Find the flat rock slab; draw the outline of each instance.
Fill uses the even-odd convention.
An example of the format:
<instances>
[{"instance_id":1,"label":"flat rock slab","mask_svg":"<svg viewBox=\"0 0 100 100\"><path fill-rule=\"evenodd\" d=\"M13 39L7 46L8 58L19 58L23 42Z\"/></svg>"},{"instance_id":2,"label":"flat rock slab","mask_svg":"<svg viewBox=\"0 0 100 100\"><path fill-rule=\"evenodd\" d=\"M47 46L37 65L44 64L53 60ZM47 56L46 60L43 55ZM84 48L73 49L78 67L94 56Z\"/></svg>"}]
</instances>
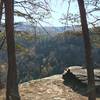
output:
<instances>
[{"instance_id":1,"label":"flat rock slab","mask_svg":"<svg viewBox=\"0 0 100 100\"><path fill-rule=\"evenodd\" d=\"M87 69L79 66L73 66L68 68L69 70L70 68L70 73L71 71L74 75L85 83L89 82L87 80ZM96 86L99 86L100 84L100 69L99 68L95 68L97 69L94 69L95 81Z\"/></svg>"},{"instance_id":2,"label":"flat rock slab","mask_svg":"<svg viewBox=\"0 0 100 100\"><path fill-rule=\"evenodd\" d=\"M87 96L83 95L83 92L85 91L81 91L81 87L79 91L77 88L78 87L72 87L72 85L70 84L64 84L64 80L62 79L62 75L55 75L53 76L52 76L36 80L32 80L21 84L19 84L19 91L21 98L21 100L88 100ZM70 67L71 72L73 72L77 77L82 78L85 80L86 77L87 80L87 74L86 69L85 69L78 67L74 68L76 67ZM5 90L3 88L2 92L0 89L0 100L5 100L5 96L4 94ZM99 77L99 73L100 73L98 69L96 72L96 76L97 74ZM96 100L100 100L100 95L98 95ZM84 77L82 77L83 75ZM100 93L99 91L98 93Z\"/></svg>"},{"instance_id":3,"label":"flat rock slab","mask_svg":"<svg viewBox=\"0 0 100 100\"><path fill-rule=\"evenodd\" d=\"M34 80L27 82L24 83L19 86L21 98L21 100L87 100L87 97L83 96L82 95L77 93L76 91L75 93L73 89L72 91L72 88L63 84L63 82L62 75L55 75L53 76L41 79L35 80Z\"/></svg>"}]
</instances>

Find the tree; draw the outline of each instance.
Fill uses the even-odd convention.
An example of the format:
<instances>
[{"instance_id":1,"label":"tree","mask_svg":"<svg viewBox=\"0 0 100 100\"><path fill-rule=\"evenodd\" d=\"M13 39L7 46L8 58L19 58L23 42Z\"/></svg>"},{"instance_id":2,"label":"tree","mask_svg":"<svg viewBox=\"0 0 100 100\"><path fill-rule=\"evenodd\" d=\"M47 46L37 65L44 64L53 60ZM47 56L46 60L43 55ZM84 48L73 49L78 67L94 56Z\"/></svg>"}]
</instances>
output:
<instances>
[{"instance_id":1,"label":"tree","mask_svg":"<svg viewBox=\"0 0 100 100\"><path fill-rule=\"evenodd\" d=\"M43 20L49 18L51 14L51 10L48 2L46 1L48 0L19 0L21 1L15 0L14 4L15 8L14 13L15 16L23 17L24 18L32 24L33 28L35 28L36 30L37 25L41 27L42 27L43 30L49 35L45 28L42 26L41 22L44 23L42 22L46 23L48 23ZM35 35L35 39L36 37L36 31L34 33ZM19 10L22 9L24 10L22 11ZM20 8L21 9L17 9L19 8Z\"/></svg>"},{"instance_id":2,"label":"tree","mask_svg":"<svg viewBox=\"0 0 100 100\"><path fill-rule=\"evenodd\" d=\"M96 27L96 25L99 25L100 21L100 17L98 13L99 13L100 9L100 0L86 0L84 1L85 5L87 18L87 22L88 24L94 26L92 27ZM63 15L60 21L61 21L61 23L65 24L65 25L69 23L74 24L75 23L76 24L80 24L80 14L79 16L78 12L73 12L75 13L71 12L72 10L71 11L72 7L71 4L74 2L76 2L76 0L67 0L69 1L65 0L64 1L68 2L68 6L69 4L68 9L65 15L64 13Z\"/></svg>"},{"instance_id":3,"label":"tree","mask_svg":"<svg viewBox=\"0 0 100 100\"><path fill-rule=\"evenodd\" d=\"M6 33L7 45L8 59L8 70L7 81L7 85L6 89L7 87L6 94L6 100L20 100L18 92L17 77L17 69L16 62L15 47L14 32L14 14L13 16L14 8L14 0L5 0L5 15L6 29Z\"/></svg>"},{"instance_id":4,"label":"tree","mask_svg":"<svg viewBox=\"0 0 100 100\"><path fill-rule=\"evenodd\" d=\"M0 28L1 26L1 22L3 9L3 4L4 4L3 0L1 0L0 3ZM6 36L5 38L5 33L4 36L2 38L0 45L0 50L1 50L5 42ZM0 30L1 32L1 28Z\"/></svg>"},{"instance_id":5,"label":"tree","mask_svg":"<svg viewBox=\"0 0 100 100\"><path fill-rule=\"evenodd\" d=\"M1 0L0 3L0 26L1 24L2 15L3 5L3 0Z\"/></svg>"},{"instance_id":6,"label":"tree","mask_svg":"<svg viewBox=\"0 0 100 100\"><path fill-rule=\"evenodd\" d=\"M43 20L44 19L49 18L51 14L51 9L48 2L46 1L48 0L22 0L18 1L20 0L15 0L14 3L14 8L15 6L14 11L14 16L23 17L30 22L35 25L36 23L40 25L40 22L43 22L48 23ZM0 10L1 12L1 8Z\"/></svg>"},{"instance_id":7,"label":"tree","mask_svg":"<svg viewBox=\"0 0 100 100\"><path fill-rule=\"evenodd\" d=\"M1 25L2 14L3 6L3 0L1 0L0 3L0 27ZM2 48L3 42L0 44L0 50ZM0 74L0 79L2 76L1 75L1 71ZM0 86L2 83L1 82L1 78L0 81ZM1 30L0 29L0 31L1 31Z\"/></svg>"},{"instance_id":8,"label":"tree","mask_svg":"<svg viewBox=\"0 0 100 100\"><path fill-rule=\"evenodd\" d=\"M93 65L91 54L91 46L89 34L88 25L87 24L86 13L84 5L84 0L78 0L78 2L80 13L82 27L83 35L84 39L85 51L86 67L87 69L88 83L88 92L89 92L88 96L88 100L96 100L95 89L94 73L93 70L94 70Z\"/></svg>"}]
</instances>

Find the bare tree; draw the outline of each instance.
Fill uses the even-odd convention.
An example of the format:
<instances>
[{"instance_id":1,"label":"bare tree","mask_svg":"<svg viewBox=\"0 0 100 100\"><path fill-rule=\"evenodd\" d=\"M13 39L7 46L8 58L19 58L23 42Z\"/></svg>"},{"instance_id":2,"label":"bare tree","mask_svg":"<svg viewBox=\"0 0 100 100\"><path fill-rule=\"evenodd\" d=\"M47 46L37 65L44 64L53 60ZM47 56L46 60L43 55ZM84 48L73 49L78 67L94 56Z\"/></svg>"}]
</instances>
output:
<instances>
[{"instance_id":1,"label":"bare tree","mask_svg":"<svg viewBox=\"0 0 100 100\"><path fill-rule=\"evenodd\" d=\"M13 27L14 21L14 0L5 0L5 15L6 29L6 34L7 44L8 58L8 70L7 81L7 85L6 89L7 87L6 96L6 100L20 100L18 92L17 77L17 71L16 60L15 51L15 47L14 32L14 25Z\"/></svg>"},{"instance_id":2,"label":"bare tree","mask_svg":"<svg viewBox=\"0 0 100 100\"><path fill-rule=\"evenodd\" d=\"M94 26L92 27L97 27L95 26L99 25L100 21L100 16L98 16L98 12L100 11L100 0L85 0L84 3L85 1L86 12L88 24ZM62 0L65 1L68 3L68 9L66 14L63 14L63 15L60 21L61 21L62 24L67 24L68 22L72 24L76 23L75 24L77 23L78 24L80 24L80 15L76 12L77 13L73 13L71 10L72 8L71 4L74 2L76 2L76 0Z\"/></svg>"},{"instance_id":3,"label":"bare tree","mask_svg":"<svg viewBox=\"0 0 100 100\"><path fill-rule=\"evenodd\" d=\"M3 0L0 0L0 28L1 26L1 22L2 16L3 4ZM0 71L0 89L1 87L2 82L1 84L1 76L2 78L1 73ZM3 43L0 44L0 48L1 50L2 46ZM0 31L1 31L1 30L0 29Z\"/></svg>"},{"instance_id":4,"label":"bare tree","mask_svg":"<svg viewBox=\"0 0 100 100\"><path fill-rule=\"evenodd\" d=\"M15 16L19 16L24 18L30 22L31 24L36 25L36 22L39 26L40 24L40 22L44 22L47 23L43 20L47 18L52 14L50 14L51 12L50 13L51 10L48 2L45 0L39 1L41 0L19 0L21 1L15 0L14 5L15 6L14 13ZM24 11L20 10L20 9L24 9L22 10ZM21 8L19 9L17 8Z\"/></svg>"},{"instance_id":5,"label":"bare tree","mask_svg":"<svg viewBox=\"0 0 100 100\"><path fill-rule=\"evenodd\" d=\"M1 24L2 15L3 5L3 0L0 0L0 26Z\"/></svg>"},{"instance_id":6,"label":"bare tree","mask_svg":"<svg viewBox=\"0 0 100 100\"><path fill-rule=\"evenodd\" d=\"M0 28L1 26L1 21L2 17L3 5L3 0L0 0ZM1 32L1 27L0 30Z\"/></svg>"},{"instance_id":7,"label":"bare tree","mask_svg":"<svg viewBox=\"0 0 100 100\"><path fill-rule=\"evenodd\" d=\"M96 100L95 89L94 73L93 71L94 71L92 59L91 54L91 46L89 34L88 25L87 24L86 13L84 5L84 0L78 0L79 9L80 11L81 20L83 35L84 38L85 52L86 65L87 69L88 81L88 92L89 92L88 96L88 100Z\"/></svg>"}]
</instances>

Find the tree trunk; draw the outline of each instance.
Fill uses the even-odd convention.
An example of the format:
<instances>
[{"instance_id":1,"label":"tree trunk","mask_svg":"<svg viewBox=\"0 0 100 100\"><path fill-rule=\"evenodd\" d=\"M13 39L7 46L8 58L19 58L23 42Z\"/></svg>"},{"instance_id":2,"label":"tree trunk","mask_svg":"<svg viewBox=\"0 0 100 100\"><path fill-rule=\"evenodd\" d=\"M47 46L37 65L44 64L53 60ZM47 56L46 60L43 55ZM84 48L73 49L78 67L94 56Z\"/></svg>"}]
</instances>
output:
<instances>
[{"instance_id":1,"label":"tree trunk","mask_svg":"<svg viewBox=\"0 0 100 100\"><path fill-rule=\"evenodd\" d=\"M3 0L1 0L0 3L0 25L1 23L2 14L3 6Z\"/></svg>"},{"instance_id":2,"label":"tree trunk","mask_svg":"<svg viewBox=\"0 0 100 100\"><path fill-rule=\"evenodd\" d=\"M84 0L78 0L79 9L80 11L81 21L83 34L84 40L85 49L85 53L86 65L87 69L88 83L88 94L89 92L88 96L88 100L96 100L95 89L94 73L93 63L92 60L91 49L91 45L90 40L88 27L87 23L86 14L84 3Z\"/></svg>"},{"instance_id":3,"label":"tree trunk","mask_svg":"<svg viewBox=\"0 0 100 100\"><path fill-rule=\"evenodd\" d=\"M7 85L6 89L7 87L6 94L6 100L20 100L18 92L17 76L17 69L16 62L15 47L14 32L14 25L13 27L14 23L14 14L13 16L14 8L14 0L5 0L5 15L6 29L6 33L7 45L8 59L8 70L7 81Z\"/></svg>"},{"instance_id":4,"label":"tree trunk","mask_svg":"<svg viewBox=\"0 0 100 100\"><path fill-rule=\"evenodd\" d=\"M1 26L1 22L2 16L3 4L3 0L1 0L0 3L0 28ZM0 31L1 31L1 30L0 29Z\"/></svg>"},{"instance_id":5,"label":"tree trunk","mask_svg":"<svg viewBox=\"0 0 100 100\"><path fill-rule=\"evenodd\" d=\"M3 0L1 0L0 3L0 26L1 28L1 24L2 14L3 4ZM0 74L0 88L2 87L1 76L2 78L1 73L1 71ZM0 50L2 48L0 44ZM1 33L1 29L0 27L0 31Z\"/></svg>"}]
</instances>

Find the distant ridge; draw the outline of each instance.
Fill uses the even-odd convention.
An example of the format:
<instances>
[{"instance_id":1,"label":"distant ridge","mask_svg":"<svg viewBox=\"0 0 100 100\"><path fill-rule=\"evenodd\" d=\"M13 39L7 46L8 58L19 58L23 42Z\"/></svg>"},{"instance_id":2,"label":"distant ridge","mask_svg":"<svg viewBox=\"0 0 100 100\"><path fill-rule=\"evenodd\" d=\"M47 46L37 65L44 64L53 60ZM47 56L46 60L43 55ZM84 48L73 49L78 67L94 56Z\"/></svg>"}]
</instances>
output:
<instances>
[{"instance_id":1,"label":"distant ridge","mask_svg":"<svg viewBox=\"0 0 100 100\"><path fill-rule=\"evenodd\" d=\"M73 26L58 26L60 27L56 26L52 26L48 27L50 26L45 26L44 29L41 27L37 26L36 28L32 25L28 23L22 22L18 22L20 23L15 23L14 27L15 29L15 31L22 32L33 33L33 35L36 31L37 34L47 34L47 32L52 35L56 35L57 33L61 33L67 31L80 31L81 30L81 26L80 25L76 25L72 27ZM0 25L0 30L3 31L4 31L4 25L2 25L1 27Z\"/></svg>"}]
</instances>

